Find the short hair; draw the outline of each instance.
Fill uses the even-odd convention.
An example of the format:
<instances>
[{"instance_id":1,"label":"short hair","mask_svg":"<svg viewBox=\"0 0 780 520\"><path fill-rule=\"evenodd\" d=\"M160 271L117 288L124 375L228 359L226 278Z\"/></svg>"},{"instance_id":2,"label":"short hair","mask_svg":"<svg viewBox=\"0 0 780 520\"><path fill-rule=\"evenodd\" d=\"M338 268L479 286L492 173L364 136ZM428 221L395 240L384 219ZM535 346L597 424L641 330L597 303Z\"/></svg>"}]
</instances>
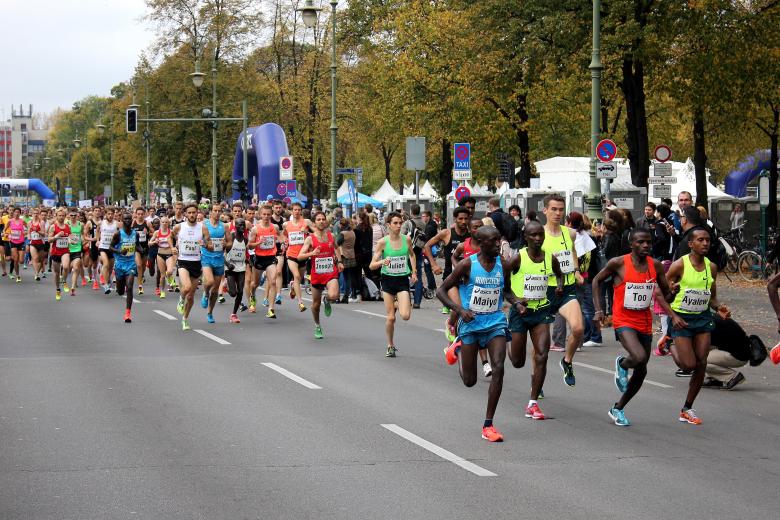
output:
<instances>
[{"instance_id":1,"label":"short hair","mask_svg":"<svg viewBox=\"0 0 780 520\"><path fill-rule=\"evenodd\" d=\"M315 220L320 215L321 215L327 219L327 217L323 211L316 211L312 213L311 218Z\"/></svg>"},{"instance_id":2,"label":"short hair","mask_svg":"<svg viewBox=\"0 0 780 520\"><path fill-rule=\"evenodd\" d=\"M393 212L388 213L385 220L386 223L391 223L394 218L399 218L403 220L403 216L398 212L393 211Z\"/></svg>"},{"instance_id":3,"label":"short hair","mask_svg":"<svg viewBox=\"0 0 780 520\"><path fill-rule=\"evenodd\" d=\"M649 234L652 240L652 234L649 229L645 228L639 227L638 228L634 228L630 231L629 236L629 242L633 242L634 239L637 234Z\"/></svg>"},{"instance_id":4,"label":"short hair","mask_svg":"<svg viewBox=\"0 0 780 520\"><path fill-rule=\"evenodd\" d=\"M691 193L691 192L683 190L678 193L678 201L680 196L680 195L687 194L692 201L693 197Z\"/></svg>"},{"instance_id":5,"label":"short hair","mask_svg":"<svg viewBox=\"0 0 780 520\"><path fill-rule=\"evenodd\" d=\"M458 200L458 205L465 208L466 204L472 204L476 205L477 202L475 197L471 196L461 198L459 202Z\"/></svg>"},{"instance_id":6,"label":"short hair","mask_svg":"<svg viewBox=\"0 0 780 520\"><path fill-rule=\"evenodd\" d=\"M185 213L188 209L193 208L197 211L199 210L199 208L197 204L193 202L188 204L184 207L184 209ZM110 210L109 209L113 211L113 208L106 208L106 210Z\"/></svg>"},{"instance_id":7,"label":"short hair","mask_svg":"<svg viewBox=\"0 0 780 520\"><path fill-rule=\"evenodd\" d=\"M413 203L410 207L410 211L412 216L419 216L420 214L420 210L421 208L419 204Z\"/></svg>"},{"instance_id":8,"label":"short hair","mask_svg":"<svg viewBox=\"0 0 780 520\"><path fill-rule=\"evenodd\" d=\"M234 201L232 205L232 209L233 208L239 207L242 211L244 206L242 201Z\"/></svg>"},{"instance_id":9,"label":"short hair","mask_svg":"<svg viewBox=\"0 0 780 520\"><path fill-rule=\"evenodd\" d=\"M302 209L303 209L303 207L301 203L297 202L293 202L290 206L291 207L296 207L296 206Z\"/></svg>"},{"instance_id":10,"label":"short hair","mask_svg":"<svg viewBox=\"0 0 780 520\"><path fill-rule=\"evenodd\" d=\"M563 203L565 207L565 198L559 194L555 193L551 193L544 197L543 202L544 207L547 208L550 202L554 201Z\"/></svg>"},{"instance_id":11,"label":"short hair","mask_svg":"<svg viewBox=\"0 0 780 520\"><path fill-rule=\"evenodd\" d=\"M470 215L470 211L464 206L459 206L453 210L453 218L457 218L461 214L465 213L466 215Z\"/></svg>"},{"instance_id":12,"label":"short hair","mask_svg":"<svg viewBox=\"0 0 780 520\"><path fill-rule=\"evenodd\" d=\"M369 203L368 203L364 205L364 210L368 213L372 213L374 208L373 209L373 205Z\"/></svg>"},{"instance_id":13,"label":"short hair","mask_svg":"<svg viewBox=\"0 0 780 520\"><path fill-rule=\"evenodd\" d=\"M493 197L488 200L488 204L491 206L498 207L500 207L500 202L499 198L495 197Z\"/></svg>"},{"instance_id":14,"label":"short hair","mask_svg":"<svg viewBox=\"0 0 780 520\"><path fill-rule=\"evenodd\" d=\"M537 213L536 210L528 210L526 213L526 217L530 223L531 220L532 221L538 221Z\"/></svg>"},{"instance_id":15,"label":"short hair","mask_svg":"<svg viewBox=\"0 0 780 520\"><path fill-rule=\"evenodd\" d=\"M272 199L272 200L268 202L273 206L278 205L283 205L283 204L282 200L278 199Z\"/></svg>"},{"instance_id":16,"label":"short hair","mask_svg":"<svg viewBox=\"0 0 780 520\"><path fill-rule=\"evenodd\" d=\"M516 210L521 217L522 215L522 211L519 205L515 204L512 204L508 209L508 210L511 214L511 211Z\"/></svg>"},{"instance_id":17,"label":"short hair","mask_svg":"<svg viewBox=\"0 0 780 520\"><path fill-rule=\"evenodd\" d=\"M654 211L655 211L657 207L655 203L651 201L645 204L645 207L649 207Z\"/></svg>"},{"instance_id":18,"label":"short hair","mask_svg":"<svg viewBox=\"0 0 780 520\"><path fill-rule=\"evenodd\" d=\"M271 205L266 203L267 204L263 204L260 208L260 210L265 210L272 211L272 207Z\"/></svg>"},{"instance_id":19,"label":"short hair","mask_svg":"<svg viewBox=\"0 0 780 520\"><path fill-rule=\"evenodd\" d=\"M698 209L693 206L687 206L681 211L681 216L686 218L691 225L698 226L703 226L704 222Z\"/></svg>"},{"instance_id":20,"label":"short hair","mask_svg":"<svg viewBox=\"0 0 780 520\"><path fill-rule=\"evenodd\" d=\"M430 210L426 210L422 212L423 217L424 216L429 216L427 217L432 218L432 212Z\"/></svg>"}]
</instances>

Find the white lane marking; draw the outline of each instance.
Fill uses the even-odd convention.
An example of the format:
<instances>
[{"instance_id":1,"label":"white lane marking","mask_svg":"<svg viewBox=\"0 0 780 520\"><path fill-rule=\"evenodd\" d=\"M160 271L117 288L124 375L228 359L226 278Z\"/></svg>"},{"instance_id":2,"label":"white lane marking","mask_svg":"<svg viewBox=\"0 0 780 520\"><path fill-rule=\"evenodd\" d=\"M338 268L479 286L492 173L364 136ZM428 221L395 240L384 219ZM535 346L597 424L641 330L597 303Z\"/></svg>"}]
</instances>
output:
<instances>
[{"instance_id":1,"label":"white lane marking","mask_svg":"<svg viewBox=\"0 0 780 520\"><path fill-rule=\"evenodd\" d=\"M448 332L444 329L433 329L434 331L439 332L445 333Z\"/></svg>"},{"instance_id":2,"label":"white lane marking","mask_svg":"<svg viewBox=\"0 0 780 520\"><path fill-rule=\"evenodd\" d=\"M614 370L610 370L599 367L592 365L579 362L574 362L573 365L609 374L614 376ZM655 386L662 388L670 389L674 387L672 386L650 380L644 379L644 384Z\"/></svg>"},{"instance_id":3,"label":"white lane marking","mask_svg":"<svg viewBox=\"0 0 780 520\"><path fill-rule=\"evenodd\" d=\"M200 334L207 338L212 340L222 345L230 345L231 343L208 332L204 330L200 329L194 329L195 332Z\"/></svg>"},{"instance_id":4,"label":"white lane marking","mask_svg":"<svg viewBox=\"0 0 780 520\"><path fill-rule=\"evenodd\" d=\"M375 313L367 311L351 309L354 312L372 316L382 318L386 318L386 315L382 314Z\"/></svg>"},{"instance_id":5,"label":"white lane marking","mask_svg":"<svg viewBox=\"0 0 780 520\"><path fill-rule=\"evenodd\" d=\"M265 366L290 379L298 383L307 388L315 390L323 388L319 386L273 363L261 363Z\"/></svg>"},{"instance_id":6,"label":"white lane marking","mask_svg":"<svg viewBox=\"0 0 780 520\"><path fill-rule=\"evenodd\" d=\"M143 302L135 298L132 299L133 303L141 303Z\"/></svg>"},{"instance_id":7,"label":"white lane marking","mask_svg":"<svg viewBox=\"0 0 780 520\"><path fill-rule=\"evenodd\" d=\"M172 321L176 321L178 319L173 316L163 311L155 309L154 312L159 315L167 319Z\"/></svg>"},{"instance_id":8,"label":"white lane marking","mask_svg":"<svg viewBox=\"0 0 780 520\"><path fill-rule=\"evenodd\" d=\"M381 426L407 440L419 446L444 459L455 464L468 471L473 473L478 476L497 476L496 474L462 458L414 434L395 424L381 424Z\"/></svg>"}]
</instances>

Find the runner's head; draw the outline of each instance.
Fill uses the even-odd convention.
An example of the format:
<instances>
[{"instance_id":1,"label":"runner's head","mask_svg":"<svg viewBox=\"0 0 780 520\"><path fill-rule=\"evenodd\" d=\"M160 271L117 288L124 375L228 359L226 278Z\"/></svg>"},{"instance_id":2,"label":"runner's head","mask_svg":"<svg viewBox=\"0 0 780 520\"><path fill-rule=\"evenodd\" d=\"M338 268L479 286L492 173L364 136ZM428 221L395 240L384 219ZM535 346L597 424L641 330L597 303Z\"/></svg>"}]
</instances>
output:
<instances>
[{"instance_id":1,"label":"runner's head","mask_svg":"<svg viewBox=\"0 0 780 520\"><path fill-rule=\"evenodd\" d=\"M272 208L273 214L277 217L282 216L283 206L281 201L276 199L272 201Z\"/></svg>"},{"instance_id":2,"label":"runner's head","mask_svg":"<svg viewBox=\"0 0 780 520\"><path fill-rule=\"evenodd\" d=\"M324 231L328 227L328 223L327 218L324 212L318 211L313 214L315 226L319 231ZM293 206L293 210L296 208Z\"/></svg>"},{"instance_id":3,"label":"runner's head","mask_svg":"<svg viewBox=\"0 0 780 520\"><path fill-rule=\"evenodd\" d=\"M246 228L246 222L243 218L239 217L240 218L235 219L234 223L235 227L235 236L242 237L244 236Z\"/></svg>"},{"instance_id":4,"label":"runner's head","mask_svg":"<svg viewBox=\"0 0 780 520\"><path fill-rule=\"evenodd\" d=\"M489 226L480 226L472 236L473 238L479 245L481 253L492 258L499 254L501 243L501 234L495 227Z\"/></svg>"},{"instance_id":5,"label":"runner's head","mask_svg":"<svg viewBox=\"0 0 780 520\"><path fill-rule=\"evenodd\" d=\"M710 233L705 229L694 229L690 234L688 242L690 248L692 252L702 256L704 256L708 253L710 246Z\"/></svg>"},{"instance_id":6,"label":"runner's head","mask_svg":"<svg viewBox=\"0 0 780 520\"><path fill-rule=\"evenodd\" d=\"M107 221L112 221L114 217L114 209L111 207L106 207L104 211L104 216Z\"/></svg>"},{"instance_id":7,"label":"runner's head","mask_svg":"<svg viewBox=\"0 0 780 520\"><path fill-rule=\"evenodd\" d=\"M635 228L629 233L629 238L632 254L637 257L642 258L647 257L650 253L653 239L649 230L644 228Z\"/></svg>"},{"instance_id":8,"label":"runner's head","mask_svg":"<svg viewBox=\"0 0 780 520\"><path fill-rule=\"evenodd\" d=\"M68 220L71 222L75 223L77 220L78 216L78 212L75 208L71 208L69 211L68 216Z\"/></svg>"},{"instance_id":9,"label":"runner's head","mask_svg":"<svg viewBox=\"0 0 780 520\"><path fill-rule=\"evenodd\" d=\"M267 226L268 223L272 212L272 208L269 204L264 204L260 209L260 218L263 223Z\"/></svg>"},{"instance_id":10,"label":"runner's head","mask_svg":"<svg viewBox=\"0 0 780 520\"><path fill-rule=\"evenodd\" d=\"M168 217L165 213L159 220L160 227L163 231L167 231L169 229L170 225L170 217Z\"/></svg>"},{"instance_id":11,"label":"runner's head","mask_svg":"<svg viewBox=\"0 0 780 520\"><path fill-rule=\"evenodd\" d=\"M243 212L243 204L240 202L234 202L231 210L234 220L240 218Z\"/></svg>"},{"instance_id":12,"label":"runner's head","mask_svg":"<svg viewBox=\"0 0 780 520\"><path fill-rule=\"evenodd\" d=\"M457 207L453 212L453 217L455 221L455 227L460 231L460 235L464 233L468 227L468 223L470 218L471 213L467 208L463 207Z\"/></svg>"},{"instance_id":13,"label":"runner's head","mask_svg":"<svg viewBox=\"0 0 780 520\"><path fill-rule=\"evenodd\" d=\"M180 215L184 209L184 203L180 201L179 201L174 204L175 213L176 215Z\"/></svg>"},{"instance_id":14,"label":"runner's head","mask_svg":"<svg viewBox=\"0 0 780 520\"><path fill-rule=\"evenodd\" d=\"M139 206L135 211L134 213L135 217L135 220L139 223L143 222L145 218L146 212L144 208Z\"/></svg>"},{"instance_id":15,"label":"runner's head","mask_svg":"<svg viewBox=\"0 0 780 520\"><path fill-rule=\"evenodd\" d=\"M129 230L132 225L134 217L133 216L130 212L123 212L121 216L123 226L127 232Z\"/></svg>"},{"instance_id":16,"label":"runner's head","mask_svg":"<svg viewBox=\"0 0 780 520\"><path fill-rule=\"evenodd\" d=\"M56 210L56 217L57 221L59 224L63 224L65 219L66 213L66 209L63 207L61 207Z\"/></svg>"},{"instance_id":17,"label":"runner's head","mask_svg":"<svg viewBox=\"0 0 780 520\"><path fill-rule=\"evenodd\" d=\"M545 239L545 234L544 227L538 221L532 220L527 223L524 228L524 235L529 249L536 252L540 250Z\"/></svg>"},{"instance_id":18,"label":"runner's head","mask_svg":"<svg viewBox=\"0 0 780 520\"><path fill-rule=\"evenodd\" d=\"M469 232L472 237L475 237L476 234L479 229L485 225L481 219L472 219L469 223Z\"/></svg>"},{"instance_id":19,"label":"runner's head","mask_svg":"<svg viewBox=\"0 0 780 520\"><path fill-rule=\"evenodd\" d=\"M543 200L544 205L543 212L549 222L558 226L562 221L565 210L565 198L558 194L551 194L546 196Z\"/></svg>"},{"instance_id":20,"label":"runner's head","mask_svg":"<svg viewBox=\"0 0 780 520\"><path fill-rule=\"evenodd\" d=\"M190 224L195 224L197 220L198 216L198 206L194 203L190 203L185 207L184 212L185 216L187 220Z\"/></svg>"},{"instance_id":21,"label":"runner's head","mask_svg":"<svg viewBox=\"0 0 780 520\"><path fill-rule=\"evenodd\" d=\"M300 203L294 202L291 206L292 215L296 220L300 218L302 211L302 206Z\"/></svg>"},{"instance_id":22,"label":"runner's head","mask_svg":"<svg viewBox=\"0 0 780 520\"><path fill-rule=\"evenodd\" d=\"M222 212L222 209L221 204L212 204L211 206L211 210L210 217L214 220L218 220Z\"/></svg>"},{"instance_id":23,"label":"runner's head","mask_svg":"<svg viewBox=\"0 0 780 520\"><path fill-rule=\"evenodd\" d=\"M399 233L401 226L403 222L403 218L401 214L397 212L390 212L386 218L386 223L390 231L395 234Z\"/></svg>"},{"instance_id":24,"label":"runner's head","mask_svg":"<svg viewBox=\"0 0 780 520\"><path fill-rule=\"evenodd\" d=\"M469 196L461 199L458 203L458 205L465 208L469 210L469 216L474 215L475 211L476 203L476 198Z\"/></svg>"},{"instance_id":25,"label":"runner's head","mask_svg":"<svg viewBox=\"0 0 780 520\"><path fill-rule=\"evenodd\" d=\"M17 219L20 218L21 213L21 209L17 207L13 209L12 216L13 219Z\"/></svg>"}]
</instances>

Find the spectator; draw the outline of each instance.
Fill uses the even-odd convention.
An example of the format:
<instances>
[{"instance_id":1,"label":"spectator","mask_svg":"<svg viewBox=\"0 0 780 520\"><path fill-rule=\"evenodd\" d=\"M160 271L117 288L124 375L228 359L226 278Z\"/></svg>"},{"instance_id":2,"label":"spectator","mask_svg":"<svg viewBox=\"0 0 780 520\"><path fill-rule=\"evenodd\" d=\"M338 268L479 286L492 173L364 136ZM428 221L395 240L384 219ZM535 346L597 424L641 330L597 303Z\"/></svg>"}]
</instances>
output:
<instances>
[{"instance_id":1,"label":"spectator","mask_svg":"<svg viewBox=\"0 0 780 520\"><path fill-rule=\"evenodd\" d=\"M699 211L700 215L706 224L713 230L715 229L714 223L709 219L709 215L707 209L703 206L700 205L695 208Z\"/></svg>"},{"instance_id":2,"label":"spectator","mask_svg":"<svg viewBox=\"0 0 780 520\"><path fill-rule=\"evenodd\" d=\"M706 371L706 378L702 386L713 388L722 388L730 390L746 381L745 375L735 369L745 366L750 359L751 345L753 341L762 341L756 336L748 336L742 327L732 319L726 319L713 312L715 328L712 332L711 337L712 350L708 353Z\"/></svg>"},{"instance_id":3,"label":"spectator","mask_svg":"<svg viewBox=\"0 0 780 520\"><path fill-rule=\"evenodd\" d=\"M656 221L658 225L655 226L651 256L656 259L663 262L671 262L674 256L675 243L668 230L670 228L674 229L671 219L672 212L669 206L665 204L659 204L656 209Z\"/></svg>"},{"instance_id":4,"label":"spectator","mask_svg":"<svg viewBox=\"0 0 780 520\"><path fill-rule=\"evenodd\" d=\"M522 213L520 207L517 205L512 205L509 209L510 216L514 219L516 228L516 238L510 244L511 249L515 252L519 251L525 245L524 234L524 222L522 218Z\"/></svg>"},{"instance_id":5,"label":"spectator","mask_svg":"<svg viewBox=\"0 0 780 520\"><path fill-rule=\"evenodd\" d=\"M731 229L735 229L738 228L744 224L745 218L743 208L741 203L736 203L730 215L729 220Z\"/></svg>"},{"instance_id":6,"label":"spectator","mask_svg":"<svg viewBox=\"0 0 780 520\"><path fill-rule=\"evenodd\" d=\"M636 220L636 228L641 228L649 230L653 235L655 227L657 221L655 213L657 208L655 203L649 201L644 208L644 212L643 216Z\"/></svg>"},{"instance_id":7,"label":"spectator","mask_svg":"<svg viewBox=\"0 0 780 520\"><path fill-rule=\"evenodd\" d=\"M340 303L357 302L357 295L361 288L361 278L360 274L361 268L358 264L355 250L356 242L356 235L352 228L350 219L342 218L339 223L340 232L337 237L337 243L341 248L341 253L343 264L345 279L345 292Z\"/></svg>"},{"instance_id":8,"label":"spectator","mask_svg":"<svg viewBox=\"0 0 780 520\"><path fill-rule=\"evenodd\" d=\"M690 249L688 242L690 235L695 229L706 229L706 224L699 212L695 207L689 205L685 207L680 216L681 227L682 233L676 247L674 259L680 258L690 253Z\"/></svg>"},{"instance_id":9,"label":"spectator","mask_svg":"<svg viewBox=\"0 0 780 520\"><path fill-rule=\"evenodd\" d=\"M373 254L374 245L373 241L373 230L370 222L370 218L368 214L361 211L358 215L359 224L353 230L356 236L355 241L355 252L357 263L367 277L374 279L374 273L368 268Z\"/></svg>"},{"instance_id":10,"label":"spectator","mask_svg":"<svg viewBox=\"0 0 780 520\"><path fill-rule=\"evenodd\" d=\"M513 241L517 236L515 221L509 214L505 213L501 207L499 198L495 197L489 199L488 204L488 212L486 216L492 219L496 228L507 242Z\"/></svg>"},{"instance_id":11,"label":"spectator","mask_svg":"<svg viewBox=\"0 0 780 520\"><path fill-rule=\"evenodd\" d=\"M413 308L419 309L420 307L423 295L423 285L422 278L424 259L422 249L427 241L425 238L425 223L422 218L420 205L415 203L410 206L411 218L402 224L401 234L409 236L411 240L416 263L417 280L414 286L413 303Z\"/></svg>"},{"instance_id":12,"label":"spectator","mask_svg":"<svg viewBox=\"0 0 780 520\"><path fill-rule=\"evenodd\" d=\"M422 214L422 219L425 225L424 232L426 243L434 237L435 237L439 230L437 224L433 221L431 211L424 211ZM423 263L427 282L427 288L433 291L436 291L436 283L431 264L426 256L423 254L424 259ZM418 278L420 272L418 270Z\"/></svg>"},{"instance_id":13,"label":"spectator","mask_svg":"<svg viewBox=\"0 0 780 520\"><path fill-rule=\"evenodd\" d=\"M526 224L531 221L536 221L538 222L537 212L534 210L529 210L526 212L526 216L524 222Z\"/></svg>"}]
</instances>

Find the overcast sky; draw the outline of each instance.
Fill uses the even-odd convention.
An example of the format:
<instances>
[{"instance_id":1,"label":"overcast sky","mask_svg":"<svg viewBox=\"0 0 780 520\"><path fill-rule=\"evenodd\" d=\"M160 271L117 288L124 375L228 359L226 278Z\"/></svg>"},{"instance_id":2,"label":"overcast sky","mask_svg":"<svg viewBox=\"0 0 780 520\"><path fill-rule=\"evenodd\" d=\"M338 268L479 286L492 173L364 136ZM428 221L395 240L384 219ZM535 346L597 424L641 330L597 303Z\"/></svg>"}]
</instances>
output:
<instances>
[{"instance_id":1,"label":"overcast sky","mask_svg":"<svg viewBox=\"0 0 780 520\"><path fill-rule=\"evenodd\" d=\"M3 50L0 54L0 121L10 118L11 104L15 107L33 105L34 112L51 112L58 107L70 108L75 101L89 95L109 96L112 86L131 77L140 52L148 48L155 35L140 18L145 14L145 0L0 0L0 38Z\"/></svg>"}]
</instances>

